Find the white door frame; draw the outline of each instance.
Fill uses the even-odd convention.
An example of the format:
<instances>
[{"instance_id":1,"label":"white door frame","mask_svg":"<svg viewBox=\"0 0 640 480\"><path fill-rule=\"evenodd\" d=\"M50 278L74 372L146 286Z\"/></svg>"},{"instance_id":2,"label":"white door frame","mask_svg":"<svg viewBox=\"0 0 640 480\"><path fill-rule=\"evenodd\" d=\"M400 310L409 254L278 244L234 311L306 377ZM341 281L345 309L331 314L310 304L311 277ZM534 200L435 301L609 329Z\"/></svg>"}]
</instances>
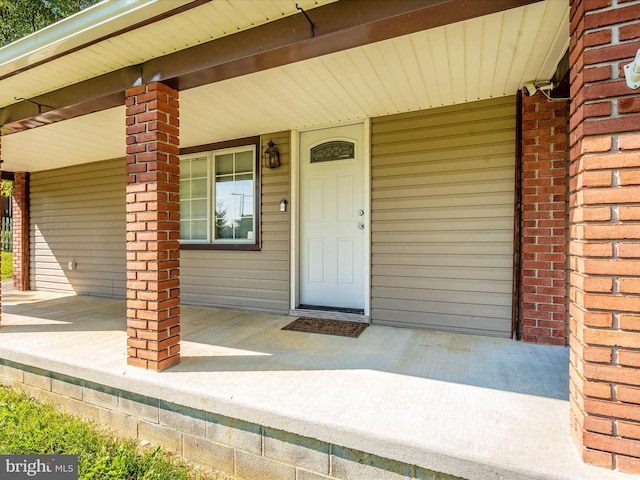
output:
<instances>
[{"instance_id":1,"label":"white door frame","mask_svg":"<svg viewBox=\"0 0 640 480\"><path fill-rule=\"evenodd\" d=\"M290 242L291 246L290 253L290 310L295 310L299 304L299 297L300 285L299 281L300 263L300 210L299 206L300 196L300 134L303 132L355 124L363 124L363 144L364 177L364 204L366 208L363 220L365 225L364 236L364 316L370 318L371 288L371 195L370 172L370 118L363 121L342 123L300 130L292 130L290 142L291 147L290 184L290 215L291 235Z\"/></svg>"}]
</instances>

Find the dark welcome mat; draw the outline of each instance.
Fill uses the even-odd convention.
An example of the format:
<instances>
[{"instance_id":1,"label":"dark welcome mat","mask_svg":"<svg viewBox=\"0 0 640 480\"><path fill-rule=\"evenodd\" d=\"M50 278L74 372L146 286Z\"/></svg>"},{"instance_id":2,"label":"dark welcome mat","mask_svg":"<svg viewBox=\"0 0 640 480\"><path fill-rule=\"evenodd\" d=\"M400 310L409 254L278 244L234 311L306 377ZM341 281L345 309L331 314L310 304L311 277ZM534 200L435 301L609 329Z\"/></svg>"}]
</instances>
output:
<instances>
[{"instance_id":1,"label":"dark welcome mat","mask_svg":"<svg viewBox=\"0 0 640 480\"><path fill-rule=\"evenodd\" d=\"M368 325L363 323L348 321L343 321L326 319L302 317L295 320L281 329L309 333L315 333L356 338L366 329Z\"/></svg>"}]
</instances>

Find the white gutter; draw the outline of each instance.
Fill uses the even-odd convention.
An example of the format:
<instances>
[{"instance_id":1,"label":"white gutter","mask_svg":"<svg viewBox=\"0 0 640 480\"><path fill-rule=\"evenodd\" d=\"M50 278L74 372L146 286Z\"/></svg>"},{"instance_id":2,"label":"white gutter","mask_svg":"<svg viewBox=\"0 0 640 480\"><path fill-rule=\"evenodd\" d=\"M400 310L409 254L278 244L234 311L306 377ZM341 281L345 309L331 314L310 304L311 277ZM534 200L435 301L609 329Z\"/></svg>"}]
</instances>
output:
<instances>
[{"instance_id":1,"label":"white gutter","mask_svg":"<svg viewBox=\"0 0 640 480\"><path fill-rule=\"evenodd\" d=\"M122 29L189 3L189 0L105 0L101 2L34 33L0 48L0 79L4 76L41 62L92 42Z\"/></svg>"}]
</instances>

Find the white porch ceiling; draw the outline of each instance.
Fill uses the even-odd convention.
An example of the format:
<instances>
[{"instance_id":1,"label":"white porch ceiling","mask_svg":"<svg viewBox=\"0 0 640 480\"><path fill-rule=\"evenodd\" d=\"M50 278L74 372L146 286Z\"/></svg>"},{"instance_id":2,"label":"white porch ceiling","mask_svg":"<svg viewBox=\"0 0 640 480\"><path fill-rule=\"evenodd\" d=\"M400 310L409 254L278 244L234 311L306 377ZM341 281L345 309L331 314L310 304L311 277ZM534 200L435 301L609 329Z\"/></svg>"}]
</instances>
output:
<instances>
[{"instance_id":1,"label":"white porch ceiling","mask_svg":"<svg viewBox=\"0 0 640 480\"><path fill-rule=\"evenodd\" d=\"M567 0L547 0L515 9L380 42L180 92L181 114L181 146L186 147L264 133L326 125L389 114L437 107L514 94L527 80L549 80L569 43L569 9ZM105 111L2 137L3 169L14 171L36 171L125 156L124 108Z\"/></svg>"},{"instance_id":2,"label":"white porch ceiling","mask_svg":"<svg viewBox=\"0 0 640 480\"><path fill-rule=\"evenodd\" d=\"M172 53L234 33L249 29L281 18L299 13L295 7L296 3L308 10L337 0L242 0L241 2L223 1L209 2L181 13L101 41L48 62L36 66L18 75L4 79L0 91L0 107L16 103L15 97L30 98L126 67L140 64L151 59ZM0 49L0 77L20 68L37 63L78 47L78 36L85 41L95 39L155 15L159 15L188 3L184 0L114 0L103 2L68 19L6 47ZM58 38L50 38L49 31L65 30L68 22L69 28L79 32Z\"/></svg>"}]
</instances>

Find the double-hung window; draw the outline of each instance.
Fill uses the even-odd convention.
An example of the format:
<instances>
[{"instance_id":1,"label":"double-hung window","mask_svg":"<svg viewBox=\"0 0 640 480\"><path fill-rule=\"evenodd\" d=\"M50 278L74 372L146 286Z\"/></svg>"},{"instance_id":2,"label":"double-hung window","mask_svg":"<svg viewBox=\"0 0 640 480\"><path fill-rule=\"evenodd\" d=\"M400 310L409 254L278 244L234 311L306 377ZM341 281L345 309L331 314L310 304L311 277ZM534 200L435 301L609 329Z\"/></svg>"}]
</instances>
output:
<instances>
[{"instance_id":1,"label":"double-hung window","mask_svg":"<svg viewBox=\"0 0 640 480\"><path fill-rule=\"evenodd\" d=\"M185 155L180 158L180 228L181 243L183 247L204 248L258 249L259 243L256 195L257 176L256 145L242 146Z\"/></svg>"}]
</instances>

